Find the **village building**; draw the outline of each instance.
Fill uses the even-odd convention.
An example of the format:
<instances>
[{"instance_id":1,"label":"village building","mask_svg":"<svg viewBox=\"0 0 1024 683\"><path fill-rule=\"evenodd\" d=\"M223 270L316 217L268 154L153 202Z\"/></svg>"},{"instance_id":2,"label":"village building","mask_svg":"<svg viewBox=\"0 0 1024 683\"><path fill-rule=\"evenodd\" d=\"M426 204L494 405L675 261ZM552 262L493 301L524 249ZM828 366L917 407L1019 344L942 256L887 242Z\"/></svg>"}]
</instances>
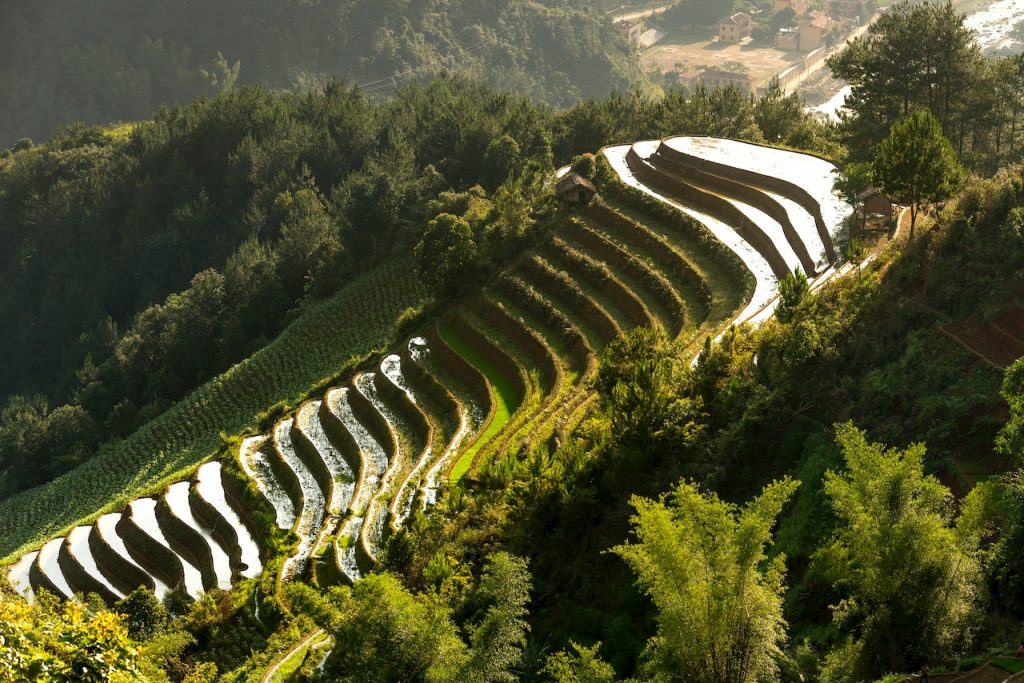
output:
<instances>
[{"instance_id":1,"label":"village building","mask_svg":"<svg viewBox=\"0 0 1024 683\"><path fill-rule=\"evenodd\" d=\"M807 0L774 0L773 5L773 12L777 13L790 8L796 16L801 16L807 13L808 9L808 4Z\"/></svg>"},{"instance_id":2,"label":"village building","mask_svg":"<svg viewBox=\"0 0 1024 683\"><path fill-rule=\"evenodd\" d=\"M555 189L561 208L585 207L596 194L597 190L593 183L578 174L570 172L557 183Z\"/></svg>"},{"instance_id":3,"label":"village building","mask_svg":"<svg viewBox=\"0 0 1024 683\"><path fill-rule=\"evenodd\" d=\"M892 216L893 210L893 203L890 197L877 188L871 186L858 194L857 198L862 207L865 217L868 215L881 215Z\"/></svg>"},{"instance_id":4,"label":"village building","mask_svg":"<svg viewBox=\"0 0 1024 683\"><path fill-rule=\"evenodd\" d=\"M654 45L663 39L668 35L667 32L652 26L641 34L639 41L639 45L640 49L646 49Z\"/></svg>"},{"instance_id":5,"label":"village building","mask_svg":"<svg viewBox=\"0 0 1024 683\"><path fill-rule=\"evenodd\" d=\"M702 72L697 80L703 83L709 88L720 88L735 87L747 93L754 93L756 88L753 78L749 74L719 70L710 69Z\"/></svg>"},{"instance_id":6,"label":"village building","mask_svg":"<svg viewBox=\"0 0 1024 683\"><path fill-rule=\"evenodd\" d=\"M798 51L800 48L800 32L797 26L780 30L775 39L775 47L781 50L790 51Z\"/></svg>"},{"instance_id":7,"label":"village building","mask_svg":"<svg viewBox=\"0 0 1024 683\"><path fill-rule=\"evenodd\" d=\"M641 48L641 38L643 34L643 22L640 20L623 20L616 23L619 29L626 41L632 48L637 49Z\"/></svg>"},{"instance_id":8,"label":"village building","mask_svg":"<svg viewBox=\"0 0 1024 683\"><path fill-rule=\"evenodd\" d=\"M750 36L752 28L752 21L750 15L742 12L738 12L719 22L719 40L723 42L737 43L745 38Z\"/></svg>"},{"instance_id":9,"label":"village building","mask_svg":"<svg viewBox=\"0 0 1024 683\"><path fill-rule=\"evenodd\" d=\"M835 28L835 23L823 12L815 10L803 17L799 23L799 51L811 51L821 47L825 44L826 36Z\"/></svg>"},{"instance_id":10,"label":"village building","mask_svg":"<svg viewBox=\"0 0 1024 683\"><path fill-rule=\"evenodd\" d=\"M616 25L623 36L632 48L636 49L640 49L640 38L643 34L643 22L639 20L624 19Z\"/></svg>"}]
</instances>

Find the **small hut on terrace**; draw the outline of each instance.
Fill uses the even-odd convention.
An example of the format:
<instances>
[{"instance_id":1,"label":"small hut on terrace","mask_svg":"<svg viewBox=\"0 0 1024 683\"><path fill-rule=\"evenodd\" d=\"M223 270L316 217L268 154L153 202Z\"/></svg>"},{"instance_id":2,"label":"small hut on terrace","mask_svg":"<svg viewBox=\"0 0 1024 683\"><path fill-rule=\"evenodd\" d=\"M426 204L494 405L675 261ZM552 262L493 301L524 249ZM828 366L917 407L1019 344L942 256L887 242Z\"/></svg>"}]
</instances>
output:
<instances>
[{"instance_id":1,"label":"small hut on terrace","mask_svg":"<svg viewBox=\"0 0 1024 683\"><path fill-rule=\"evenodd\" d=\"M598 192L593 183L577 173L570 172L557 183L555 190L561 207L568 210L574 207L585 207Z\"/></svg>"},{"instance_id":2,"label":"small hut on terrace","mask_svg":"<svg viewBox=\"0 0 1024 683\"><path fill-rule=\"evenodd\" d=\"M865 214L892 215L893 204L890 198L876 187L870 186L857 195L858 200L863 206Z\"/></svg>"}]
</instances>

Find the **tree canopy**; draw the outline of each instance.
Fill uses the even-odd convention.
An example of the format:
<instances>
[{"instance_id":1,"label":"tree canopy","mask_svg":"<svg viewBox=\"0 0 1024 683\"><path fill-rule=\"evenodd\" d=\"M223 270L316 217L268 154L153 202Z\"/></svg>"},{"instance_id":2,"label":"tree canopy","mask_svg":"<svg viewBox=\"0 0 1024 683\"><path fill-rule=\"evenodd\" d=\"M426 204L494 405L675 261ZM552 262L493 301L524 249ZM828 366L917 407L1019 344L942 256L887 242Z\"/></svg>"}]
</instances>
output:
<instances>
[{"instance_id":1,"label":"tree canopy","mask_svg":"<svg viewBox=\"0 0 1024 683\"><path fill-rule=\"evenodd\" d=\"M949 199L961 184L964 172L951 145L942 133L938 120L928 110L918 110L897 122L877 149L871 175L875 183L895 201L910 206L911 216L909 236L912 240L919 210L922 204L932 204Z\"/></svg>"},{"instance_id":2,"label":"tree canopy","mask_svg":"<svg viewBox=\"0 0 1024 683\"><path fill-rule=\"evenodd\" d=\"M15 682L55 683L77 681L84 683L129 683L140 680L139 649L132 641L120 615L109 611L95 612L85 605L70 601L61 604L51 596L47 596L46 605L33 607L0 591L0 679Z\"/></svg>"},{"instance_id":3,"label":"tree canopy","mask_svg":"<svg viewBox=\"0 0 1024 683\"><path fill-rule=\"evenodd\" d=\"M657 607L658 635L648 643L647 674L656 679L673 679L713 683L744 683L767 679L775 672L776 658L785 639L785 623L782 616L785 561L779 554L769 561L766 552L772 541L772 528L787 501L798 487L798 482L786 479L769 484L759 496L741 508L723 501L711 492L701 492L695 485L683 482L665 500L632 499L636 514L631 521L637 542L614 548L638 576L638 581Z\"/></svg>"},{"instance_id":4,"label":"tree canopy","mask_svg":"<svg viewBox=\"0 0 1024 683\"><path fill-rule=\"evenodd\" d=\"M241 84L310 90L335 77L359 84L373 98L392 95L400 85L447 73L469 77L566 107L584 98L605 96L614 89L626 90L643 78L635 57L611 23L596 8L570 0L499 0L483 4L464 0L428 0L424 2L309 2L297 0L151 2L141 5L130 0L102 0L87 7L70 0L50 0L5 6L0 26L0 91L17 104L0 111L0 150L23 138L45 139L57 127L79 121L91 124L141 120L163 105L181 103L199 95L224 93Z\"/></svg>"},{"instance_id":5,"label":"tree canopy","mask_svg":"<svg viewBox=\"0 0 1024 683\"><path fill-rule=\"evenodd\" d=\"M986 526L981 512L992 492L988 486L977 486L963 503L959 517L954 516L951 492L934 477L924 474L924 447L920 444L901 450L868 442L864 433L849 423L837 426L837 440L843 455L846 470L826 472L823 489L839 522L833 541L819 551L818 561L828 564L845 597L834 609L834 623L847 640L826 658L823 677L830 681L873 680L889 672L914 670L923 663L940 661L968 647L978 614L982 575L978 547Z\"/></svg>"}]
</instances>

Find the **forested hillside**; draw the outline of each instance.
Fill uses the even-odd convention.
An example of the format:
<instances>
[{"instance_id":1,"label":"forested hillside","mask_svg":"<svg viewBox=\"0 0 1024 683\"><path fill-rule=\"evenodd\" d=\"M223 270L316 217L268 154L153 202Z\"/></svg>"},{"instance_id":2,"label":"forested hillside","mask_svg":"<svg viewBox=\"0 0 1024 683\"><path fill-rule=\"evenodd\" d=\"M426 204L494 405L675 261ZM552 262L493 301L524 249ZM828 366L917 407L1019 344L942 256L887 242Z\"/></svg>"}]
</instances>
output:
<instances>
[{"instance_id":1,"label":"forested hillside","mask_svg":"<svg viewBox=\"0 0 1024 683\"><path fill-rule=\"evenodd\" d=\"M985 60L950 5L898 3L832 67L854 86L850 110L838 124L820 121L774 87L756 99L736 89L616 93L561 108L455 75L399 84L392 99L334 82L295 93L243 86L159 111L126 126L70 126L39 145L23 142L0 162L0 295L0 680L203 682L430 681L823 683L1004 682L1024 680L1024 179L1019 59ZM398 18L424 18L428 3L377 3ZM324 18L328 3L306 2L297 15Z\"/></svg>"},{"instance_id":2,"label":"forested hillside","mask_svg":"<svg viewBox=\"0 0 1024 683\"><path fill-rule=\"evenodd\" d=\"M539 196L538 179L554 156L566 160L597 145L693 128L737 137L787 139L805 147L828 148L822 129L800 113L796 98L769 97L755 105L734 91L703 92L687 100L675 93L659 102L633 96L586 102L563 112L459 80L438 80L429 87L406 86L393 101L373 102L358 91L335 85L304 95L275 95L261 89L245 89L167 110L134 127L68 129L46 144L22 150L0 163L0 237L13 247L0 259L0 324L11 331L0 340L6 363L0 367L0 460L6 494L46 481L84 461L113 440L127 437L207 380L263 346L309 303L328 298L360 273L417 243L429 218L447 210L446 191L462 192L479 183L481 196L494 198L477 220L478 261L485 261L526 230L525 207Z\"/></svg>"},{"instance_id":3,"label":"forested hillside","mask_svg":"<svg viewBox=\"0 0 1024 683\"><path fill-rule=\"evenodd\" d=\"M71 0L5 3L0 9L0 89L6 101L0 115L0 149L23 138L46 139L56 127L78 121L91 124L145 119L161 105L185 101L201 93L216 94L241 84L261 84L271 88L314 87L331 78L360 83L371 97L393 94L397 84L445 73L467 76L557 105L567 106L585 97L605 96L615 89L624 91L641 78L635 58L612 25L588 3L574 0L505 0L482 2L469 0L308 2L299 0L257 2L207 1L137 3L130 0L104 0L85 4Z\"/></svg>"},{"instance_id":4,"label":"forested hillside","mask_svg":"<svg viewBox=\"0 0 1024 683\"><path fill-rule=\"evenodd\" d=\"M484 194L498 190L512 172L525 184L550 163L549 113L543 107L462 82L439 80L428 89L411 87L392 103L373 105L361 93L337 85L309 95L274 95L263 89L246 89L163 112L131 129L70 128L43 146L21 150L0 164L0 239L10 246L0 258L0 319L7 332L0 342L6 362L0 369L0 394L6 396L0 418L0 454L6 493L44 481L90 457L100 443L127 436L214 375L254 352L279 333L305 304L328 298L358 275L416 243L438 193L483 184ZM521 198L507 189L498 201L494 213L516 215Z\"/></svg>"}]
</instances>

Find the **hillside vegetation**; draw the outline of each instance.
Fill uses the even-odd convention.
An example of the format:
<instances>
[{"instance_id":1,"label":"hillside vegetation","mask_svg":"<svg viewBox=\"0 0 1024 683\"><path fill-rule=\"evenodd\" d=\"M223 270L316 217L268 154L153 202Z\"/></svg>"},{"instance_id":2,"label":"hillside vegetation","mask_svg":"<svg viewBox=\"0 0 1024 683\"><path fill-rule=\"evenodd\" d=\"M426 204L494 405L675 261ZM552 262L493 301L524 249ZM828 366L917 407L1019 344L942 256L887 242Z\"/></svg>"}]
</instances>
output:
<instances>
[{"instance_id":1,"label":"hillside vegetation","mask_svg":"<svg viewBox=\"0 0 1024 683\"><path fill-rule=\"evenodd\" d=\"M25 453L52 466L69 453L84 461L55 479L0 501L0 679L176 681L615 681L905 683L929 669L937 681L1020 680L1024 660L1013 656L1024 634L1024 170L1017 164L1013 116L973 127L960 104L941 109L931 60L896 58L965 34L951 8L897 4L843 63L866 75L897 74L928 85L877 110L856 108L838 127L815 121L775 89L755 100L733 89L609 97L558 110L453 77L404 88L388 103L336 85L302 96L243 89L161 113L131 130L75 128L54 139L130 161L157 133L185 120L166 157L88 192L93 166L45 175L45 161L65 146L27 147L0 163L50 191L40 219L38 190L18 195L16 225L45 226L78 196L119 202L141 187L158 204L162 187L139 182L163 167L203 177L248 228L269 263L252 279L292 292L275 324L249 346L228 335L241 310L196 305L238 275L228 267L181 265L193 284L154 308L130 309L131 327L98 362L83 355L65 406L47 413L37 397L12 395L0 438L10 491L33 471ZM63 451L72 413L109 428L118 422L81 398L132 386L106 382L136 348L155 361L115 376L142 381L155 402L176 377L184 399L154 405L121 440L108 430ZM229 368L187 365L202 338L247 358ZM871 216L860 200L871 185L907 205ZM951 70L978 65L970 45L942 56ZM217 146L225 112L248 132ZM27 270L49 245L39 241L13 261ZM365 157L351 166L344 152L362 130ZM218 222L201 224L206 249L217 249ZM162 220L194 215L179 204ZM265 299L241 297L258 314ZM315 246L292 262L295 244Z\"/></svg>"},{"instance_id":2,"label":"hillside vegetation","mask_svg":"<svg viewBox=\"0 0 1024 683\"><path fill-rule=\"evenodd\" d=\"M788 303L783 319L728 333L691 367L693 329L716 301L742 303L749 291L701 290L715 279L672 277L673 290L660 289L671 265L691 262L697 274L732 267L686 237L699 226L616 180L600 162L596 175L607 200L566 221L477 295L448 310L441 332L413 339L396 364L374 361L339 394L333 390L224 457L226 471L260 460L269 464L246 489L227 475L222 482L233 512L215 506L194 477L192 509L215 534L209 544L227 555L238 583L231 595L217 591L218 562L200 552L168 490L156 515L169 540L171 566L191 566L210 593L194 605L170 592L163 606L145 603L122 570L104 563L102 573L122 579L112 596L96 584L74 540L50 542L24 568L39 597L44 589L98 592L133 624L152 623L155 630L105 636L108 648L127 636L148 643L144 653L109 658L112 666L157 676L216 671L230 680L259 679L277 660L307 672L323 655L289 647L328 641L325 670L335 677L379 680L426 668L430 680L456 680L525 666L524 677L565 682L582 668L609 680L631 674L646 679L684 670L705 681L709 641L753 648L748 670L777 681L810 674L828 680L872 680L889 670L910 670L922 660L952 664L976 643L1003 636L1006 621L981 621L985 611L1012 620L1020 615L1019 480L1009 475L969 489L1010 467L1021 421L1017 363L1006 376L943 330L951 320L981 325L1021 297L1020 175L1015 170L973 185L909 246L892 245L870 265ZM406 523L395 529L402 480L455 433L459 419L498 411L459 410L488 399L473 387L474 375L489 384L506 378L516 399L482 450L464 440L446 466L452 472L460 453L473 453L466 485L451 486L437 507L414 506ZM744 594L723 593L723 609L759 630L754 640L736 640L700 611L675 609L680 600L703 601L704 572L745 583ZM378 444L400 476L378 474L390 513L373 504L367 438ZM259 541L268 569L257 582L245 580L237 560L249 536ZM577 428L550 416L576 414L573 385L582 375L598 398ZM668 156L645 161L665 179L658 189L690 202ZM349 474L328 478L334 448L359 471L356 489L346 489ZM601 286L587 254L620 243L625 257L608 256ZM380 659L397 631L419 647ZM708 641L672 638L679 623L692 623ZM166 660L161 639L198 638ZM142 562L142 538L124 528L128 554ZM665 580L703 555L708 559L682 574L687 593ZM1000 433L1000 386L1011 407L1011 425ZM67 620L45 598L37 619ZM907 493L894 501L869 493L891 485ZM318 558L293 574L290 563L312 549ZM364 529L386 529L383 537L343 524L345 508ZM541 641L555 644L542 659L523 657ZM893 560L911 570L886 576L878 570ZM554 262L574 275L575 286L563 285ZM247 640L216 635L228 624ZM659 319L654 328L637 324L646 313ZM942 274L953 269L961 275L953 288ZM828 606L855 597L840 615ZM214 519L237 520L233 535ZM653 608L636 592L633 569ZM328 587L369 573L352 587ZM460 638L456 623L479 635ZM922 620L943 625L922 633ZM90 534L110 540L98 523ZM597 364L590 351L607 345ZM322 437L304 414L324 425ZM622 546L632 525L637 540ZM954 515L953 491L963 498ZM327 428L334 421L351 436Z\"/></svg>"},{"instance_id":3,"label":"hillside vegetation","mask_svg":"<svg viewBox=\"0 0 1024 683\"><path fill-rule=\"evenodd\" d=\"M544 200L539 178L554 154L563 160L602 144L689 129L756 139L781 138L806 146L829 149L823 130L801 114L796 98L769 97L755 104L731 91L702 92L687 100L675 93L658 102L625 96L585 102L562 113L455 79L441 80L427 88L409 86L392 102L374 104L357 92L336 85L310 95L274 95L258 89L243 90L161 113L124 136L94 128L76 128L0 163L0 228L7 243L17 245L0 264L0 319L12 332L0 340L7 362L0 369L4 403L0 411L0 471L6 496L55 477L129 437L207 381L261 347L313 303L330 296L368 268L416 245L431 218L443 213L465 215L477 253L446 292L470 285L517 240L529 240L534 219L543 224ZM226 430L210 419L208 435ZM474 195L459 194L480 183Z\"/></svg>"},{"instance_id":4,"label":"hillside vegetation","mask_svg":"<svg viewBox=\"0 0 1024 683\"><path fill-rule=\"evenodd\" d=\"M416 244L437 194L483 183L487 193L497 190L512 170L529 179L533 166L550 164L547 110L517 97L494 94L462 81L441 81L426 89L415 86L390 103L374 105L358 92L335 85L310 95L273 95L263 89L242 90L160 113L123 135L99 128L70 128L43 146L23 150L0 164L0 237L12 247L0 255L0 321L9 332L0 341L6 362L0 367L0 491L9 494L50 479L90 458L103 445L130 435L216 375L255 352L319 301L329 298L367 270ZM524 145L480 156L477 145L504 139L524 139ZM516 193L505 192L495 211L514 211ZM471 125L452 115L452 108L478 112ZM419 299L402 295L390 299L414 307Z\"/></svg>"},{"instance_id":5,"label":"hillside vegetation","mask_svg":"<svg viewBox=\"0 0 1024 683\"><path fill-rule=\"evenodd\" d=\"M186 3L107 0L87 5L69 0L48 0L41 2L5 4L0 13L0 87L8 103L0 114L0 148L14 145L20 138L46 139L56 127L79 121L89 124L142 120L162 105L185 102L200 94L217 94L242 84L261 84L271 88L315 87L332 78L360 84L370 96L393 95L397 85L446 73L470 77L556 105L568 106L585 97L603 97L615 89L624 91L642 79L636 60L611 24L588 4L565 0L510 0L471 2L464 0L307 2L303 0L248 2L218 0Z\"/></svg>"}]
</instances>

